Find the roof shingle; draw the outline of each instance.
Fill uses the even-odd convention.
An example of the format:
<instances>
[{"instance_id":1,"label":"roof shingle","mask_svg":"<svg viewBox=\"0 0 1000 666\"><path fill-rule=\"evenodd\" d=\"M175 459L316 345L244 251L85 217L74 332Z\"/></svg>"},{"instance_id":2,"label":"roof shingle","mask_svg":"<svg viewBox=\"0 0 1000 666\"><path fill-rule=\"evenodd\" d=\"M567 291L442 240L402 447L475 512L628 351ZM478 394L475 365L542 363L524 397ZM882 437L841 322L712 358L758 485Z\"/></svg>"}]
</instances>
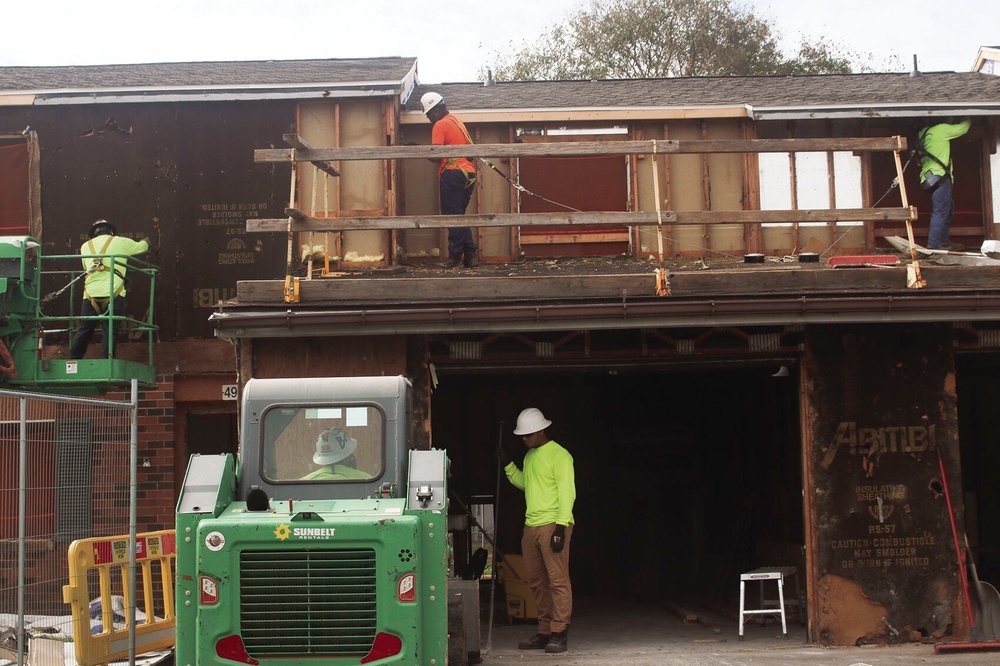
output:
<instances>
[{"instance_id":1,"label":"roof shingle","mask_svg":"<svg viewBox=\"0 0 1000 666\"><path fill-rule=\"evenodd\" d=\"M125 65L25 67L0 67L0 91L49 91L73 89L136 89L158 87L206 87L210 86L249 87L271 85L304 85L358 83L381 81L402 81L416 65L416 58L386 57L376 58L305 60L133 64Z\"/></svg>"},{"instance_id":2,"label":"roof shingle","mask_svg":"<svg viewBox=\"0 0 1000 666\"><path fill-rule=\"evenodd\" d=\"M545 81L499 82L494 86L485 86L481 83L455 83L419 86L406 105L406 110L419 111L419 98L426 91L433 90L445 96L450 110L574 108L723 105L746 104L756 107L803 107L847 105L851 106L897 104L916 106L930 104L1000 104L1000 77L973 72L937 72L912 76L906 73L793 76L718 77L580 81Z\"/></svg>"}]
</instances>

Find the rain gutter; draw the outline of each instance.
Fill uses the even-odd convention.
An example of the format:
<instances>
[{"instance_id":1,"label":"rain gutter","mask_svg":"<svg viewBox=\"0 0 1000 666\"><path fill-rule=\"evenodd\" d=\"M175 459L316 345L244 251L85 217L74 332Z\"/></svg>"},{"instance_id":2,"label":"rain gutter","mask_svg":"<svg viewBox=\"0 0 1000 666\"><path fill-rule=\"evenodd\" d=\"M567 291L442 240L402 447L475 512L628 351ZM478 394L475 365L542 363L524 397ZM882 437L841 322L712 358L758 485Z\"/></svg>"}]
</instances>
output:
<instances>
[{"instance_id":1,"label":"rain gutter","mask_svg":"<svg viewBox=\"0 0 1000 666\"><path fill-rule=\"evenodd\" d=\"M774 120L848 119L933 117L962 116L987 116L1000 115L1000 102L961 102L923 103L917 104L903 103L860 105L794 106L752 107L750 111L751 116L755 121Z\"/></svg>"},{"instance_id":2,"label":"rain gutter","mask_svg":"<svg viewBox=\"0 0 1000 666\"><path fill-rule=\"evenodd\" d=\"M482 304L447 307L326 310L284 308L265 311L226 310L214 313L209 318L219 338L295 337L533 331L813 324L919 323L1000 320L1000 294L944 294L904 296L766 298L750 300L683 300L668 298L610 302L496 305Z\"/></svg>"},{"instance_id":3,"label":"rain gutter","mask_svg":"<svg viewBox=\"0 0 1000 666\"><path fill-rule=\"evenodd\" d=\"M293 85L256 85L249 87L236 85L218 86L135 87L21 91L0 92L0 106L45 106L75 104L95 104L173 102L230 101L304 99L334 99L400 95L401 81L370 81L357 83Z\"/></svg>"},{"instance_id":4,"label":"rain gutter","mask_svg":"<svg viewBox=\"0 0 1000 666\"><path fill-rule=\"evenodd\" d=\"M488 109L448 108L452 112L471 123L498 122L546 122L563 121L618 122L628 121L719 118L751 118L752 108L745 104L725 105L581 107L498 108ZM427 124L426 116L418 111L403 111L400 115L400 124Z\"/></svg>"}]
</instances>

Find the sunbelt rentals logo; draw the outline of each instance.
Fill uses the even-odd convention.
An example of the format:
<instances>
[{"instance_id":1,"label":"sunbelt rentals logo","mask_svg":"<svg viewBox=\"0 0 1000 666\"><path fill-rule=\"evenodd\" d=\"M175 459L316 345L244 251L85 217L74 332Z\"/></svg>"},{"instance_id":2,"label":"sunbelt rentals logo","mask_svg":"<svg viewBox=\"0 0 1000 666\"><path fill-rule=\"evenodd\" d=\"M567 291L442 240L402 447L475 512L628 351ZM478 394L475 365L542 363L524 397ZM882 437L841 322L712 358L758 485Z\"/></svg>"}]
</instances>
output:
<instances>
[{"instance_id":1,"label":"sunbelt rentals logo","mask_svg":"<svg viewBox=\"0 0 1000 666\"><path fill-rule=\"evenodd\" d=\"M300 527L292 528L286 524L279 524L274 531L275 538L280 541L284 541L293 537L297 540L328 540L333 538L335 534L335 528L319 527Z\"/></svg>"}]
</instances>

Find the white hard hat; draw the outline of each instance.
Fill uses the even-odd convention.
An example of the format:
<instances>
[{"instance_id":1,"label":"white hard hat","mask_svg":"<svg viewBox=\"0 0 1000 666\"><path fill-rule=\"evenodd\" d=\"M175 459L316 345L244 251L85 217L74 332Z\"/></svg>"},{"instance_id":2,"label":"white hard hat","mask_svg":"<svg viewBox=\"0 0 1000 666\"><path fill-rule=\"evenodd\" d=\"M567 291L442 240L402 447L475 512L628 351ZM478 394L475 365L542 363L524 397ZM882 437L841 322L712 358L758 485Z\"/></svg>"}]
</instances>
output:
<instances>
[{"instance_id":1,"label":"white hard hat","mask_svg":"<svg viewBox=\"0 0 1000 666\"><path fill-rule=\"evenodd\" d=\"M321 465L329 465L337 463L351 456L357 448L357 441L340 428L334 428L320 434L316 442L316 452L313 457L314 463Z\"/></svg>"},{"instance_id":2,"label":"white hard hat","mask_svg":"<svg viewBox=\"0 0 1000 666\"><path fill-rule=\"evenodd\" d=\"M430 110L443 101L443 97L439 94L435 92L428 92L423 95L420 100L424 113L427 114Z\"/></svg>"},{"instance_id":3,"label":"white hard hat","mask_svg":"<svg viewBox=\"0 0 1000 666\"><path fill-rule=\"evenodd\" d=\"M526 408L518 415L516 426L513 432L516 435L526 435L535 433L543 430L551 425L551 421L547 420L539 409L535 408Z\"/></svg>"}]
</instances>

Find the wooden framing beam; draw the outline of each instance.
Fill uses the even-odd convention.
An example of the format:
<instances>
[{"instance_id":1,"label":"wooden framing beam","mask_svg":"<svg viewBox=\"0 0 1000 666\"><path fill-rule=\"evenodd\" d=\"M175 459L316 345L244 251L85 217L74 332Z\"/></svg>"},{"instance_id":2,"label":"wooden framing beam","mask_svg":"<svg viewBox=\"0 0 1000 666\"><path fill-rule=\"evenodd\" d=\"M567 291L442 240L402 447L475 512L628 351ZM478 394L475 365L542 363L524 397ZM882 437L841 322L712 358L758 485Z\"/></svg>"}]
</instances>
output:
<instances>
[{"instance_id":1,"label":"wooden framing beam","mask_svg":"<svg viewBox=\"0 0 1000 666\"><path fill-rule=\"evenodd\" d=\"M546 275L544 279L533 276L480 276L473 274L426 277L415 276L387 279L345 276L301 282L301 302L311 305L345 305L400 304L411 308L414 303L443 303L451 293L460 293L464 302L493 303L544 300L620 299L627 295L630 302L655 295L656 283L653 272L629 273L574 275ZM797 297L806 294L846 295L851 294L895 294L913 296L905 286L906 266L846 269L808 268L801 264L792 264L677 272L670 275L671 291L675 297L708 299L754 295ZM928 293L993 289L1000 278L1000 268L983 266L974 272L956 271L952 266L926 266L922 268L928 276ZM237 297L241 306L273 305L282 302L283 283L279 280L249 280L237 282Z\"/></svg>"},{"instance_id":2,"label":"wooden framing beam","mask_svg":"<svg viewBox=\"0 0 1000 666\"><path fill-rule=\"evenodd\" d=\"M313 150L312 146L297 134L293 133L287 133L283 135L283 140L295 150ZM329 161L309 160L314 166L328 174L336 177L341 175L340 171L332 164Z\"/></svg>"},{"instance_id":3,"label":"wooden framing beam","mask_svg":"<svg viewBox=\"0 0 1000 666\"><path fill-rule=\"evenodd\" d=\"M414 146L380 146L324 148L255 149L255 162L280 162L307 161L315 164L333 161L450 158L461 157L471 158L549 157L648 154L753 153L781 152L867 151L905 151L907 142L903 136L890 137L781 139L599 141L463 145L457 146L424 145Z\"/></svg>"},{"instance_id":4,"label":"wooden framing beam","mask_svg":"<svg viewBox=\"0 0 1000 666\"><path fill-rule=\"evenodd\" d=\"M479 227L588 225L593 226L635 226L665 224L735 224L823 222L827 223L865 221L912 221L918 218L915 207L902 208L877 208L824 210L663 211L659 214L647 211L625 212L595 212L505 213L457 216L453 215L435 215L375 217L309 218L247 219L247 232L277 232L290 230L301 232L341 231L346 230L439 229L461 226Z\"/></svg>"}]
</instances>

